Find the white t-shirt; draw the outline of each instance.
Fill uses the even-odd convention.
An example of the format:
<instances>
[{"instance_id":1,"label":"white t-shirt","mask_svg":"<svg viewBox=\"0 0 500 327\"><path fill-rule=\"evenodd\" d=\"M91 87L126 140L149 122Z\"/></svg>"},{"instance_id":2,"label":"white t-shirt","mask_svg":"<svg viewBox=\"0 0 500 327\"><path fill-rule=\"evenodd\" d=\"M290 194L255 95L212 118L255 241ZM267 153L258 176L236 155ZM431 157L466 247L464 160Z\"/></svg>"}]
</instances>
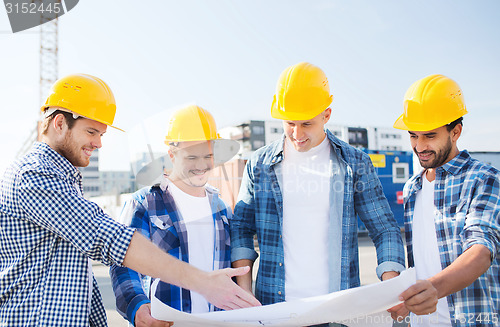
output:
<instances>
[{"instance_id":1,"label":"white t-shirt","mask_svg":"<svg viewBox=\"0 0 500 327\"><path fill-rule=\"evenodd\" d=\"M169 190L173 197L177 207L185 223L187 231L188 241L189 263L198 268L204 271L213 271L215 232L215 228L208 196L202 197L198 197L192 196L182 191L173 183L169 183ZM208 303L204 297L195 292L191 291L191 313L204 313L209 311Z\"/></svg>"},{"instance_id":2,"label":"white t-shirt","mask_svg":"<svg viewBox=\"0 0 500 327\"><path fill-rule=\"evenodd\" d=\"M431 277L438 273L442 270L435 225L434 187L435 181L429 182L424 172L422 179L422 189L416 194L416 198L412 229L413 253L417 279L426 279ZM446 297L438 299L437 311L429 315L423 316L418 316L411 313L411 327L451 327L451 321L448 306L448 302Z\"/></svg>"},{"instance_id":3,"label":"white t-shirt","mask_svg":"<svg viewBox=\"0 0 500 327\"><path fill-rule=\"evenodd\" d=\"M331 148L327 136L322 143L306 152L299 152L295 150L287 137L285 144L285 158L282 163L283 180L282 184L283 204L283 234L285 277L285 300L289 301L295 299L327 294L329 290L328 251L329 209L330 183L331 173L330 152Z\"/></svg>"}]
</instances>

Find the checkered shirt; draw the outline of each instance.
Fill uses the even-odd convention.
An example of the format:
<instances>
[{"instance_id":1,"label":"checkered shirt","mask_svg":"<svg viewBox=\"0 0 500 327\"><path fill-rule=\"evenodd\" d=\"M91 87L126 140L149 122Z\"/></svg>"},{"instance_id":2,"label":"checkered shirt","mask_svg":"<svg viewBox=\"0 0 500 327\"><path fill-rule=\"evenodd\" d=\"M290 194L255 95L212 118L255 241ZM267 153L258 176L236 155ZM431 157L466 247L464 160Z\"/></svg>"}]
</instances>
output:
<instances>
[{"instance_id":1,"label":"checkered shirt","mask_svg":"<svg viewBox=\"0 0 500 327\"><path fill-rule=\"evenodd\" d=\"M499 326L500 312L500 264L499 260L500 242L500 176L499 171L492 167L470 157L469 153L464 150L456 157L436 170L434 196L436 232L442 268L446 268L466 250L473 245L478 244L484 245L490 250L492 263L488 271L464 289L447 297L449 305L451 321L453 326ZM421 174L417 174L406 183L404 190L405 224L409 266L414 267L412 241L412 224L416 195L422 188Z\"/></svg>"},{"instance_id":2,"label":"checkered shirt","mask_svg":"<svg viewBox=\"0 0 500 327\"><path fill-rule=\"evenodd\" d=\"M11 165L6 171L0 187L0 326L107 326L106 317L101 297L94 277L91 303L89 306L89 273L88 258L110 265L122 262L134 231L114 221L95 204L81 197L82 178L80 172L67 160L44 143L37 142L28 154Z\"/></svg>"},{"instance_id":3,"label":"checkered shirt","mask_svg":"<svg viewBox=\"0 0 500 327\"><path fill-rule=\"evenodd\" d=\"M133 194L131 199L125 205L120 218L122 222L135 228L155 244L173 256L185 262L189 262L189 243L197 240L188 241L188 237L185 223L168 188L170 182L165 178L160 184L144 188ZM134 323L135 315L140 306L149 302L150 288L152 282L150 278L125 267L112 266L110 270L113 288L116 298L116 304L118 312L131 323ZM221 269L230 267L230 249L229 226L228 220L232 214L231 210L218 195L217 190L207 185L206 190L212 211L215 231L215 238L214 269ZM191 312L191 302L190 291L164 282L159 282L156 292L156 297L171 307L184 312ZM210 311L216 310L210 305Z\"/></svg>"},{"instance_id":4,"label":"checkered shirt","mask_svg":"<svg viewBox=\"0 0 500 327\"><path fill-rule=\"evenodd\" d=\"M283 198L274 166L283 160L283 150L284 136L280 139L256 151L246 165L239 196L231 223L231 232L232 262L242 259L254 260L258 257L255 251L253 238L256 233L261 256L255 289L256 297L265 305L285 301L285 274L284 251L282 239L283 209ZM400 231L391 211L369 156L335 137L330 131L326 130L330 144L345 168L343 203L341 222L342 230L341 256L338 263L330 264L330 269L340 269L340 290L360 286L359 269L357 227L357 214L362 219L376 247L378 264L377 271L379 276L386 271L404 271L404 250ZM304 235L304 243L310 237L315 235ZM335 259L330 252L328 257Z\"/></svg>"}]
</instances>

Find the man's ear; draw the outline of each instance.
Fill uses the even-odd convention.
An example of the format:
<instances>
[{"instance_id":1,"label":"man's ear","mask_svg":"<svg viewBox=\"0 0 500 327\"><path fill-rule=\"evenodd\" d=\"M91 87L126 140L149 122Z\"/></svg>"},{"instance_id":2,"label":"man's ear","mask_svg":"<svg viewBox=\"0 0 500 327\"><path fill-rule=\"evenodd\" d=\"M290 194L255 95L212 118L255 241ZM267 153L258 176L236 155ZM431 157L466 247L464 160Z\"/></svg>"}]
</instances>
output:
<instances>
[{"instance_id":1,"label":"man's ear","mask_svg":"<svg viewBox=\"0 0 500 327\"><path fill-rule=\"evenodd\" d=\"M55 131L59 133L63 131L66 127L67 129L67 124L65 116L62 114L57 114L52 121L52 126L54 127Z\"/></svg>"},{"instance_id":2,"label":"man's ear","mask_svg":"<svg viewBox=\"0 0 500 327\"><path fill-rule=\"evenodd\" d=\"M170 159L172 162L173 163L175 159L175 157L173 152L169 147L168 152L168 154Z\"/></svg>"},{"instance_id":3,"label":"man's ear","mask_svg":"<svg viewBox=\"0 0 500 327\"><path fill-rule=\"evenodd\" d=\"M324 122L326 124L328 122L331 117L332 111L330 107L329 107L323 112L324 116L323 114Z\"/></svg>"},{"instance_id":4,"label":"man's ear","mask_svg":"<svg viewBox=\"0 0 500 327\"><path fill-rule=\"evenodd\" d=\"M452 129L451 133L452 141L456 142L461 135L463 127L463 125L462 124L458 124Z\"/></svg>"}]
</instances>

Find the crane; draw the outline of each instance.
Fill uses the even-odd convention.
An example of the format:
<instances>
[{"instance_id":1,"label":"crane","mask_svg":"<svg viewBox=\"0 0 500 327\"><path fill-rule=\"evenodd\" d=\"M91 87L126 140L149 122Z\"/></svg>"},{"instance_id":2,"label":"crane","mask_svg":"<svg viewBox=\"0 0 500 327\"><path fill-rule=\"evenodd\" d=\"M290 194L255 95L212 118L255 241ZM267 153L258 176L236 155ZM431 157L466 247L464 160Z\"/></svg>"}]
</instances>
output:
<instances>
[{"instance_id":1,"label":"crane","mask_svg":"<svg viewBox=\"0 0 500 327\"><path fill-rule=\"evenodd\" d=\"M56 81L58 77L58 18L53 19L53 15L49 16L42 11L40 17L41 23L39 30L39 39L40 43L39 52L39 105L43 104L49 92L50 88ZM20 157L25 154L38 139L39 135L38 126L38 121L25 140L17 153L16 157ZM32 0L32 3L39 3L43 0ZM56 0L55 2L60 4L62 0Z\"/></svg>"}]
</instances>

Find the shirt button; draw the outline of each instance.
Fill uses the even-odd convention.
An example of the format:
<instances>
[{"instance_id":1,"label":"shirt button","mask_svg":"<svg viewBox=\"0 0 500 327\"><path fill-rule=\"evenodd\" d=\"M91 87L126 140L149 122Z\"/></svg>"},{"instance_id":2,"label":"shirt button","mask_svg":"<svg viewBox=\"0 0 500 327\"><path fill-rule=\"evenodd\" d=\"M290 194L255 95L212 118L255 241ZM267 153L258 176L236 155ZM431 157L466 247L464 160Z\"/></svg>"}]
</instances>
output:
<instances>
[{"instance_id":1,"label":"shirt button","mask_svg":"<svg viewBox=\"0 0 500 327\"><path fill-rule=\"evenodd\" d=\"M280 291L278 291L278 294L281 295L283 293Z\"/></svg>"},{"instance_id":2,"label":"shirt button","mask_svg":"<svg viewBox=\"0 0 500 327\"><path fill-rule=\"evenodd\" d=\"M279 266L281 267L283 265L280 261Z\"/></svg>"}]
</instances>

